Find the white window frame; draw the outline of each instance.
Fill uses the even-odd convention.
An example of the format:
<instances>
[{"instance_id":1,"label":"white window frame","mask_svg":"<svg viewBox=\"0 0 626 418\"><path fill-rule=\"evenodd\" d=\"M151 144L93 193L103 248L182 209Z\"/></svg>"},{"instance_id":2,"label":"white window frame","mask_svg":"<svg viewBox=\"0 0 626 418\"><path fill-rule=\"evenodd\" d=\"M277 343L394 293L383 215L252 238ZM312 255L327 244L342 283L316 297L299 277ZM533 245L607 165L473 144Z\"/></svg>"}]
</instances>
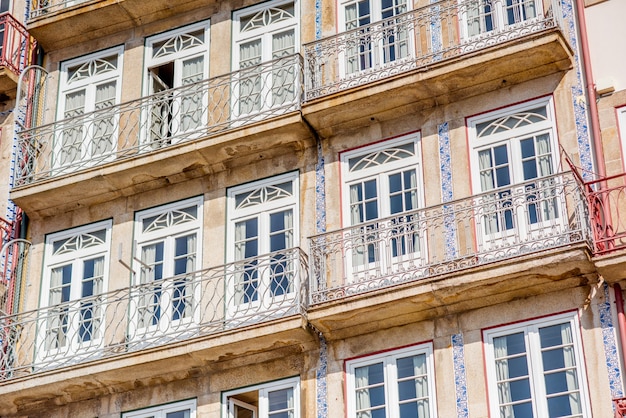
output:
<instances>
[{"instance_id":1,"label":"white window frame","mask_svg":"<svg viewBox=\"0 0 626 418\"><path fill-rule=\"evenodd\" d=\"M297 63L288 57L299 52L300 46L300 0L276 0L246 8L233 12L233 31L232 62L235 80L232 90L232 109L233 117L239 118L256 114L265 110L286 106L297 102L299 98L300 82ZM272 9L276 9L293 3L294 13L291 18L285 18L273 23L242 32L241 20L250 17L259 17L271 15ZM293 53L275 58L272 44L273 36L289 31L293 30L294 38ZM256 40L261 40L261 55L259 63L246 68L241 68L241 46ZM247 111L241 109L242 100L246 99L247 94L241 94L241 90L251 83L261 83L258 91L254 89L254 94L258 94L260 103ZM274 84L274 77L283 77L289 81L293 78L293 94L286 93L287 98L275 103L276 98L280 97L275 94L275 90L280 90L283 86ZM287 57L286 63L281 57Z\"/></svg>"},{"instance_id":2,"label":"white window frame","mask_svg":"<svg viewBox=\"0 0 626 418\"><path fill-rule=\"evenodd\" d=\"M226 253L228 262L233 264L233 273L228 275L227 292L227 310L230 317L256 315L272 309L277 314L282 313L281 304L290 309L293 300L299 296L299 262L295 252L288 250L299 247L299 172L291 172L227 189L228 206L227 245ZM292 245L284 250L271 251L270 230L271 215L291 211L291 235ZM236 252L236 224L253 219L257 219L257 255L243 259ZM274 294L271 288L277 265L286 265L280 271L288 271L291 290L281 294ZM251 290L257 295L255 300L245 301L248 297L247 291L249 282L253 282ZM240 207L236 208L238 196L247 196L257 197L252 200L243 200ZM277 186L291 182L291 195ZM287 253L283 261L279 261L282 253ZM280 289L278 293L285 290L279 283ZM250 261L256 263L251 268Z\"/></svg>"},{"instance_id":3,"label":"white window frame","mask_svg":"<svg viewBox=\"0 0 626 418\"><path fill-rule=\"evenodd\" d=\"M346 77L357 76L362 73L379 69L411 59L415 55L414 36L414 29L406 29L402 32L404 35L404 42L398 43L397 37L398 31L394 31L395 36L393 45L394 57L387 57L386 52L391 50L388 50L383 39L372 41L368 55L367 53L369 64L362 61L361 56L363 51L359 50L358 51L346 49L346 51L341 52L339 58L339 66L341 77ZM348 31L346 19L346 8L356 4L357 9L359 8L358 3L365 1L369 3L370 16L368 23L351 28L349 30L355 30L359 27L368 25L372 25L382 20L382 7L381 0L338 0L338 18L339 32ZM413 0L406 0L403 6L407 9L400 13L387 17L391 20L391 26L395 25L391 17L411 11L413 6ZM358 69L351 71L348 60L356 56ZM402 49L402 43L406 49L404 53L395 50L399 48ZM373 25L374 30L380 30L380 25ZM357 11L357 20L359 18Z\"/></svg>"},{"instance_id":4,"label":"white window frame","mask_svg":"<svg viewBox=\"0 0 626 418\"><path fill-rule=\"evenodd\" d=\"M195 322L198 322L200 313L197 305L200 299L199 275L191 274L201 269L202 252L203 198L200 196L136 212L135 217L135 255L133 263L133 284L141 290L131 301L131 318L130 325L131 339L136 338L140 340L163 332L174 331L183 331ZM184 273L175 275L176 247L177 240L195 235L194 249L189 250L194 258L193 265ZM154 245L155 260L145 259L143 249ZM159 271L163 278L152 278L154 265L161 265ZM196 207L196 217L180 211ZM151 219L153 221L148 228L153 230L143 232L143 223ZM161 244L162 260L157 260L158 252L156 245ZM179 258L185 261L187 254L181 254ZM158 317L153 316L158 308ZM151 322L146 327L144 321ZM181 288L184 296L180 298ZM174 318L182 314L183 318ZM152 283L156 284L153 291ZM191 314L185 311L191 309ZM183 309L182 313L176 309ZM174 296L179 294L179 299Z\"/></svg>"},{"instance_id":5,"label":"white window frame","mask_svg":"<svg viewBox=\"0 0 626 418\"><path fill-rule=\"evenodd\" d=\"M356 237L367 237L362 240L356 238L360 242L353 242L345 251L346 266L352 281L368 277L368 272L376 272L376 275L389 270L399 268L410 270L423 267L428 261L426 235L414 229L418 223L416 219L404 218L400 220L408 229L403 228L399 235L392 234L383 241L379 241L379 236L375 231L380 223L375 220L387 219L385 228L392 229L390 225L391 219L402 218L402 214L413 213L424 206L423 167L422 162L421 135L418 132L368 146L344 152L340 155L342 179L342 209L344 229L350 228ZM375 179L378 217L355 224L351 219L351 186ZM400 175L411 170L415 171L415 202L410 210L391 214L389 180L391 175ZM388 161L379 165L372 165L357 171L350 172L350 160L362 157L368 157L385 152L390 153L411 143L414 156ZM370 225L373 231L371 235L367 232L359 231L360 225ZM363 245L363 241L372 241L378 244ZM400 189L404 192L408 189ZM364 256L367 260L361 260ZM369 260L373 257L374 261Z\"/></svg>"},{"instance_id":6,"label":"white window frame","mask_svg":"<svg viewBox=\"0 0 626 418\"><path fill-rule=\"evenodd\" d=\"M294 377L275 381L222 392L221 408L222 410L222 417L229 418L236 418L232 412L232 404L241 405L249 409L257 408L256 414L253 418L271 418L269 409L268 394L272 392L287 389L292 389L293 393L293 408L293 418L300 418L301 414L300 395L300 377ZM235 399L233 399L234 396L253 391L258 391L258 405L249 405Z\"/></svg>"},{"instance_id":7,"label":"white window frame","mask_svg":"<svg viewBox=\"0 0 626 418\"><path fill-rule=\"evenodd\" d=\"M621 148L622 164L625 171L626 169L626 106L623 106L616 109L618 124L618 129L620 140Z\"/></svg>"},{"instance_id":8,"label":"white window frame","mask_svg":"<svg viewBox=\"0 0 626 418\"><path fill-rule=\"evenodd\" d=\"M543 18L543 1L539 0L513 0L515 4L507 5L507 0L458 0L462 5L461 22L462 38L467 41L475 40L495 34L521 25L525 25ZM525 8L519 6L534 3L534 16L522 18L521 13L525 12ZM477 33L470 33L469 24L470 19L474 20L478 19L479 27ZM508 23L508 10L505 9L511 9L514 13L513 17L514 23ZM491 1L490 11L486 11L481 7L485 7L487 1ZM491 29L487 28L487 20L489 20L491 25Z\"/></svg>"},{"instance_id":9,"label":"white window frame","mask_svg":"<svg viewBox=\"0 0 626 418\"><path fill-rule=\"evenodd\" d=\"M148 37L145 42L144 69L144 97L158 94L158 99L153 99L149 110L143 116L147 129L142 134L142 141L149 144L154 149L162 147L188 139L194 139L200 135L196 131L207 125L209 119L208 110L208 86L204 84L200 86L184 89L183 70L184 61L202 57L202 73L199 80L193 81L192 85L209 78L210 19L200 22ZM164 66L173 63L172 80L163 83L161 91L154 91L153 82L159 79L153 69ZM199 120L189 119L183 119L187 100L200 101L200 110L192 111L190 115L197 113L194 117ZM154 45L165 41L177 51L154 58ZM203 31L203 41L190 34ZM176 93L166 93L172 89L176 89ZM154 123L160 123L157 127Z\"/></svg>"},{"instance_id":10,"label":"white window frame","mask_svg":"<svg viewBox=\"0 0 626 418\"><path fill-rule=\"evenodd\" d=\"M166 418L168 413L181 412L188 410L190 415L185 418L196 418L197 403L196 399L187 400L163 405L162 405L129 412L123 413L121 418Z\"/></svg>"},{"instance_id":11,"label":"white window frame","mask_svg":"<svg viewBox=\"0 0 626 418\"><path fill-rule=\"evenodd\" d=\"M567 372L566 368L575 372L567 377L577 381L581 407L581 414L572 416L591 417L590 405L582 343L580 333L580 325L578 316L575 311L551 316L490 329L483 330L483 338L486 366L490 416L495 417L500 416L500 405L494 343L494 338L509 336L523 332L525 347L527 374L507 378L518 383L524 380L523 376L528 376L531 397L524 400L510 401L514 403L532 402L532 410L535 417L548 416L548 405L545 378L544 373L556 375L558 371ZM570 346L575 366L566 366L559 369L545 370L543 363L542 350L540 342L539 329L562 324L569 324L571 332L572 343L561 343L561 347ZM513 359L522 357L521 352L505 356ZM550 345L545 348L558 347L560 345ZM567 392L556 392L552 394L565 393ZM577 390L570 390L571 394Z\"/></svg>"},{"instance_id":12,"label":"white window frame","mask_svg":"<svg viewBox=\"0 0 626 418\"><path fill-rule=\"evenodd\" d=\"M102 155L106 162L114 158L118 140L118 122L119 116L113 112L106 114L101 111L94 115L82 116L96 110L96 90L98 86L115 83L115 95L113 104L108 103L111 99L106 102L101 109L114 106L121 101L124 46L119 46L66 61L61 64L57 120L65 120L67 96L84 90L85 94L82 112L75 116L71 116L60 127L67 125L68 129L61 129L59 135L55 138L53 167L59 169L63 172L78 169L71 167L77 164L85 166L90 166L94 164L91 159ZM96 153L97 144L94 140L96 131L101 127L106 127L105 123L113 126L110 135L110 149L106 149L103 153ZM78 139L80 143L77 156L69 156L70 161L65 161L64 141L67 137L72 143ZM77 67L83 70L71 76L88 73L76 81L68 80L69 70ZM110 64L102 66L104 59L116 56L117 64L113 69ZM76 126L75 118L80 118L85 122L80 128ZM71 138L78 134L80 138Z\"/></svg>"},{"instance_id":13,"label":"white window frame","mask_svg":"<svg viewBox=\"0 0 626 418\"><path fill-rule=\"evenodd\" d=\"M413 346L345 361L346 379L347 418L356 418L357 409L356 392L356 372L358 368L379 364L383 364L383 374L384 378L382 384L384 390L386 417L400 417L400 404L398 386L397 360L414 356L425 356L425 363L427 384L425 386L428 392L423 398L428 398L428 418L437 418L437 412L433 352L432 342ZM402 378L408 381L410 377Z\"/></svg>"},{"instance_id":14,"label":"white window frame","mask_svg":"<svg viewBox=\"0 0 626 418\"><path fill-rule=\"evenodd\" d=\"M512 200L519 201L524 195L522 184L536 182L544 191L547 187L540 179L556 175L559 162L557 129L552 96L549 96L469 118L467 122L470 153L470 165L471 177L474 194L481 194L486 197L491 190L497 202L507 201L507 196L512 196ZM564 221L562 211L565 206L564 196L543 195L536 193L539 198L534 203L533 215L536 219L528 219L527 209L532 205L518 205L513 210L504 208L492 209L498 205L484 196L484 205L477 202L477 206L482 206L484 213L476 213L476 226L481 249L489 249L515 242L520 242L537 238L541 235L541 231L552 226L561 226ZM479 153L490 150L506 145L509 185L498 186L482 191ZM521 152L521 141L531 138L537 138L543 135L548 135L548 139L550 162L550 174L544 175L537 173L536 177L525 180ZM478 124L492 122L492 127L508 117L522 115L526 112L543 107L546 111L546 119L479 138L477 132ZM492 215L497 225L487 227L489 222L487 213ZM499 181L496 171L496 160L492 161L495 182ZM547 214L541 215L542 208L547 210ZM555 183L558 178L551 177ZM528 195L534 194L529 190Z\"/></svg>"},{"instance_id":15,"label":"white window frame","mask_svg":"<svg viewBox=\"0 0 626 418\"><path fill-rule=\"evenodd\" d=\"M103 342L105 329L104 314L106 301L105 294L108 288L111 235L112 222L107 220L47 235L45 243L45 265L40 298L41 303L42 321L39 328L40 351L36 354L40 360L71 355L78 360L81 355L80 350L100 347ZM71 279L69 285L69 295L63 295L62 289L60 296L69 299L55 304L50 304L50 299L54 297L55 287L60 289L65 286L52 286L53 270L64 266L71 266ZM83 278L85 262L102 258L101 285L92 282L92 295L85 297L82 280L96 277ZM63 333L66 344L59 347L48 347L51 320L57 326L64 321L58 318L67 318L67 331ZM89 323L89 327L98 328L89 332L89 339L80 341L84 323ZM86 308L90 313L90 320L86 321L83 316ZM104 239L94 234L104 230ZM55 243L59 243L58 254L54 254ZM84 247L74 249L73 246Z\"/></svg>"}]
</instances>

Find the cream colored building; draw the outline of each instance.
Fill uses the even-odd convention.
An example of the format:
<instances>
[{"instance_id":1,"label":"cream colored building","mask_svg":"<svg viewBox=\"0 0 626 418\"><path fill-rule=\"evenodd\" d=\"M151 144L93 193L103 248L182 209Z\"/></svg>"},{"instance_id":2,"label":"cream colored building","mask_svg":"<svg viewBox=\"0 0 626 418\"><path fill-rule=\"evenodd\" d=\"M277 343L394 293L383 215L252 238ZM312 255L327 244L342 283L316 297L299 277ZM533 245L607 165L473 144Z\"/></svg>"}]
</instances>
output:
<instances>
[{"instance_id":1,"label":"cream colored building","mask_svg":"<svg viewBox=\"0 0 626 418\"><path fill-rule=\"evenodd\" d=\"M7 280L19 292L11 311L0 317L0 417L336 418L457 417L612 417L624 392L622 340L626 333L621 286L626 276L626 241L623 143L617 128L626 125L626 99L621 56L614 54L622 0L585 5L574 0L282 0L258 1L33 0L10 5L40 48L13 84L13 116L3 123L3 158L12 158L8 196L26 217L14 253L21 255ZM607 43L605 32L615 28L615 41ZM616 21L603 25L606 12Z\"/></svg>"}]
</instances>

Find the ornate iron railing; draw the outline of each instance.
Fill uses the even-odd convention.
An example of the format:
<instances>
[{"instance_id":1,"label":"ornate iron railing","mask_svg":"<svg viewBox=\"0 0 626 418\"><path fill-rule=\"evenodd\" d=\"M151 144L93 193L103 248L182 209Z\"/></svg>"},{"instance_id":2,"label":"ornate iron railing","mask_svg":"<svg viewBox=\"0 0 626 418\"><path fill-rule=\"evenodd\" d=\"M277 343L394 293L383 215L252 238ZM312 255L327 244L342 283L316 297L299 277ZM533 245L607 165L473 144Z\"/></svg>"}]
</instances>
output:
<instances>
[{"instance_id":1,"label":"ornate iron railing","mask_svg":"<svg viewBox=\"0 0 626 418\"><path fill-rule=\"evenodd\" d=\"M591 223L593 231L594 245L594 253L598 255L626 248L626 173L621 174L598 180L584 182L591 218Z\"/></svg>"},{"instance_id":2,"label":"ornate iron railing","mask_svg":"<svg viewBox=\"0 0 626 418\"><path fill-rule=\"evenodd\" d=\"M187 141L205 138L233 129L278 116L300 109L302 92L302 70L301 55L295 54L261 64L257 66L155 94L147 97L24 130L18 132L19 165L16 174L16 186L22 185L123 159L131 158L139 154L152 152Z\"/></svg>"},{"instance_id":3,"label":"ornate iron railing","mask_svg":"<svg viewBox=\"0 0 626 418\"><path fill-rule=\"evenodd\" d=\"M93 296L0 318L0 381L38 372L182 341L295 315L303 315L308 301L308 265L306 256L298 247L208 269L138 285Z\"/></svg>"},{"instance_id":4,"label":"ornate iron railing","mask_svg":"<svg viewBox=\"0 0 626 418\"><path fill-rule=\"evenodd\" d=\"M443 0L387 19L369 24L309 43L304 45L305 75L305 102L343 90L371 83L395 75L430 66L495 45L522 38L528 35L561 26L562 14L560 0L537 0L533 8L529 2L504 10L505 3L488 0Z\"/></svg>"},{"instance_id":5,"label":"ornate iron railing","mask_svg":"<svg viewBox=\"0 0 626 418\"><path fill-rule=\"evenodd\" d=\"M23 25L14 18L9 12L0 14L0 65L6 67L18 77L26 67L32 63L37 46L36 40L31 36Z\"/></svg>"},{"instance_id":6,"label":"ornate iron railing","mask_svg":"<svg viewBox=\"0 0 626 418\"><path fill-rule=\"evenodd\" d=\"M457 271L488 263L576 243L586 243L591 246L591 233L584 191L570 172L495 190L470 197L349 227L310 238L311 288L312 303L318 303L368 291Z\"/></svg>"},{"instance_id":7,"label":"ornate iron railing","mask_svg":"<svg viewBox=\"0 0 626 418\"><path fill-rule=\"evenodd\" d=\"M87 2L90 0L33 0L30 4L30 10L29 21L39 17L61 12L62 11L68 8L82 4Z\"/></svg>"}]
</instances>

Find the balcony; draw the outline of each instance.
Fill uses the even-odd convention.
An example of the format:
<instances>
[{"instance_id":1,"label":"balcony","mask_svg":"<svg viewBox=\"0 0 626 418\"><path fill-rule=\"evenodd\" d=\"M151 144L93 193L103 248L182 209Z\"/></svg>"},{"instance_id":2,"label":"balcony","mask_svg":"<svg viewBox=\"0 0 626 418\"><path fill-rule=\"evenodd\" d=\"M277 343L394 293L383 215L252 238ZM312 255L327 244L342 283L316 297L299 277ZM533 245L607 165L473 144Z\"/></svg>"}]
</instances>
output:
<instances>
[{"instance_id":1,"label":"balcony","mask_svg":"<svg viewBox=\"0 0 626 418\"><path fill-rule=\"evenodd\" d=\"M572 67L572 51L564 37L560 2L543 0L543 13L527 14L525 20L517 16L509 22L497 22L499 16L507 13L498 9L495 0L490 13L479 12L477 3L472 0L443 0L421 8L304 45L305 67L305 105L303 112L308 121L325 137L335 134L337 130L359 125L373 117L383 120L395 117L399 112L445 104L536 78L565 71Z\"/></svg>"},{"instance_id":2,"label":"balcony","mask_svg":"<svg viewBox=\"0 0 626 418\"><path fill-rule=\"evenodd\" d=\"M311 141L310 129L302 123L298 110L301 106L301 57L296 54L261 64L252 68L227 74L74 117L18 131L19 166L16 172L16 186L10 197L26 212L43 210L65 204L68 196L78 196L83 204L93 204L103 197L107 199L124 190L147 189L205 174L226 162L230 164L237 159L270 157L275 153L286 153L303 147L302 142ZM34 105L28 105L24 120L36 120L38 116ZM246 143L234 145L242 136L246 136Z\"/></svg>"},{"instance_id":3,"label":"balcony","mask_svg":"<svg viewBox=\"0 0 626 418\"><path fill-rule=\"evenodd\" d=\"M626 173L620 174L597 180L589 181L584 183L588 207L590 211L594 245L594 253L600 274L609 282L623 280L624 263L626 263L626 228L626 180Z\"/></svg>"},{"instance_id":4,"label":"balcony","mask_svg":"<svg viewBox=\"0 0 626 418\"><path fill-rule=\"evenodd\" d=\"M298 247L238 262L135 286L32 311L0 317L0 381L19 379L53 370L73 367L100 360L152 351L157 348L168 347L168 353L160 357L172 363L172 353L179 351L187 353L194 348L208 352L177 366L174 364L153 372L159 375L167 372L168 367L191 369L196 361L204 364L210 354L208 340L223 342L214 345L240 345L231 352L261 349L257 345L275 346L278 340L276 335L268 339L264 338L263 325L271 329L268 334L283 332L284 340L301 338L303 331L301 320L308 300L308 272L307 257ZM214 355L224 359L225 350L223 346ZM115 363L109 361L106 370L116 369ZM135 355L132 364L139 364L143 361ZM243 342L247 337L256 341L247 345ZM248 328L254 329L253 335L245 335Z\"/></svg>"},{"instance_id":5,"label":"balcony","mask_svg":"<svg viewBox=\"0 0 626 418\"><path fill-rule=\"evenodd\" d=\"M0 93L6 93L16 88L19 76L26 67L32 63L37 46L37 42L19 22L9 13L4 13L0 15Z\"/></svg>"},{"instance_id":6,"label":"balcony","mask_svg":"<svg viewBox=\"0 0 626 418\"><path fill-rule=\"evenodd\" d=\"M311 288L311 305L308 318L319 330L347 332L351 329L391 324L397 321L422 320L431 315L478 307L569 285L583 272L595 270L588 259L592 235L583 186L572 173L564 173L438 205L384 219L356 225L310 238Z\"/></svg>"},{"instance_id":7,"label":"balcony","mask_svg":"<svg viewBox=\"0 0 626 418\"><path fill-rule=\"evenodd\" d=\"M92 41L117 32L185 13L197 13L201 10L210 7L214 8L220 3L216 1L184 0L174 2L162 0L153 0L149 2L142 0L33 0L30 4L30 16L27 22L29 29L37 39L41 36L40 44L48 51L74 45L81 42ZM207 17L213 13L206 13Z\"/></svg>"}]
</instances>

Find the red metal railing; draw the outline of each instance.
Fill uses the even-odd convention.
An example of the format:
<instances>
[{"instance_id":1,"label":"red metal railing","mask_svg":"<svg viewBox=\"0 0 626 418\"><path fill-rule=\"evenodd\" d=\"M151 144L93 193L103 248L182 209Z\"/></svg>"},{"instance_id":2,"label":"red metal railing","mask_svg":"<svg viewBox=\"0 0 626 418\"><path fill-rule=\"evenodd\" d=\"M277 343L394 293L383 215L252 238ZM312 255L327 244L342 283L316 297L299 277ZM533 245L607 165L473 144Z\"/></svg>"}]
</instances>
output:
<instances>
[{"instance_id":1,"label":"red metal railing","mask_svg":"<svg viewBox=\"0 0 626 418\"><path fill-rule=\"evenodd\" d=\"M22 217L22 212L18 209L16 215L16 219L12 223L3 218L0 218L0 310L0 316L10 314L13 309L16 293L16 273L19 269L20 255L20 246L12 245L19 233L19 227Z\"/></svg>"},{"instance_id":2,"label":"red metal railing","mask_svg":"<svg viewBox=\"0 0 626 418\"><path fill-rule=\"evenodd\" d=\"M36 40L31 36L23 25L19 22L9 13L2 13L0 17L0 65L6 67L15 74L18 75L29 65L33 62L34 57L37 46Z\"/></svg>"},{"instance_id":3,"label":"red metal railing","mask_svg":"<svg viewBox=\"0 0 626 418\"><path fill-rule=\"evenodd\" d=\"M594 254L599 255L626 248L626 172L606 178L592 181L584 182L594 238Z\"/></svg>"}]
</instances>

